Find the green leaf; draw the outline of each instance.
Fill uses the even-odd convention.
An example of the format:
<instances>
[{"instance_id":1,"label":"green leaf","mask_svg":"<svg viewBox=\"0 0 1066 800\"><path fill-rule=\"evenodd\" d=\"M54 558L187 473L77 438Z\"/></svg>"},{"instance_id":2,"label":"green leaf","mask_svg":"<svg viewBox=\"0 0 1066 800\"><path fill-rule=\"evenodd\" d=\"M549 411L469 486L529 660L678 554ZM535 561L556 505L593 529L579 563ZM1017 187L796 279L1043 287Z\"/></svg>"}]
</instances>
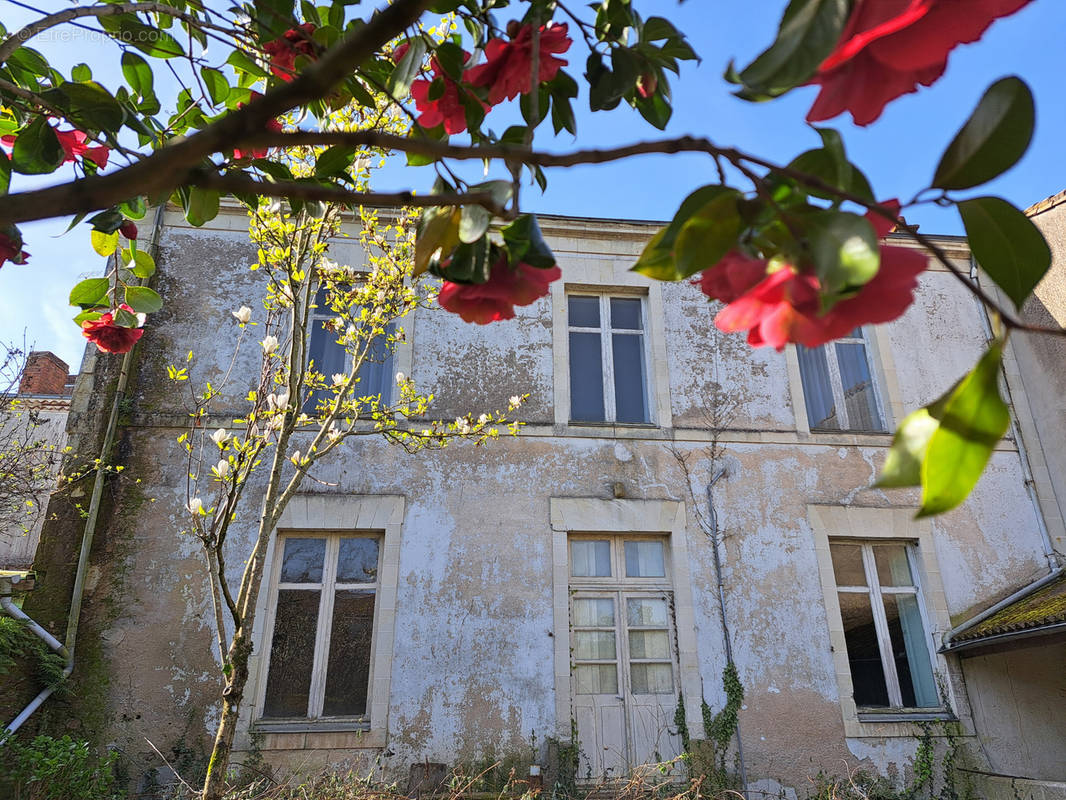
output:
<instances>
[{"instance_id":1,"label":"green leaf","mask_svg":"<svg viewBox=\"0 0 1066 800\"><path fill-rule=\"evenodd\" d=\"M109 257L117 248L119 235L117 231L107 233L93 229L90 233L92 247L101 257Z\"/></svg>"},{"instance_id":2,"label":"green leaf","mask_svg":"<svg viewBox=\"0 0 1066 800\"><path fill-rule=\"evenodd\" d=\"M136 220L143 219L147 212L147 204L144 196L136 196L119 204L119 209L124 216Z\"/></svg>"},{"instance_id":3,"label":"green leaf","mask_svg":"<svg viewBox=\"0 0 1066 800\"><path fill-rule=\"evenodd\" d=\"M117 207L112 207L91 217L88 221L92 226L93 230L105 234L110 234L118 230L125 220Z\"/></svg>"},{"instance_id":4,"label":"green leaf","mask_svg":"<svg viewBox=\"0 0 1066 800\"><path fill-rule=\"evenodd\" d=\"M694 214L683 224L678 232L674 247L677 279L688 277L715 264L736 245L743 224L737 208L737 195L727 192L712 200Z\"/></svg>"},{"instance_id":5,"label":"green leaf","mask_svg":"<svg viewBox=\"0 0 1066 800\"><path fill-rule=\"evenodd\" d=\"M686 277L679 269L675 260L674 250L676 241L683 226L694 214L710 205L715 200L724 196L732 196L734 203L739 193L730 187L717 185L707 185L699 188L691 193L681 204L671 223L652 237L631 270L640 273L657 280L676 281Z\"/></svg>"},{"instance_id":6,"label":"green leaf","mask_svg":"<svg viewBox=\"0 0 1066 800\"><path fill-rule=\"evenodd\" d=\"M661 91L649 97L645 98L638 96L635 101L637 109L643 117L647 121L659 130L664 130L672 114L672 107Z\"/></svg>"},{"instance_id":7,"label":"green leaf","mask_svg":"<svg viewBox=\"0 0 1066 800\"><path fill-rule=\"evenodd\" d=\"M807 216L806 229L809 250L816 273L824 290L832 294L848 288L863 285L875 275L880 265L880 251L877 236L870 222L861 216L846 212L819 209Z\"/></svg>"},{"instance_id":8,"label":"green leaf","mask_svg":"<svg viewBox=\"0 0 1066 800\"><path fill-rule=\"evenodd\" d=\"M735 94L748 100L762 100L777 96L807 81L837 44L850 11L849 0L791 0L782 19L775 42L738 75L730 65L725 78L744 87Z\"/></svg>"},{"instance_id":9,"label":"green leaf","mask_svg":"<svg viewBox=\"0 0 1066 800\"><path fill-rule=\"evenodd\" d=\"M84 280L75 285L69 294L69 304L73 306L89 307L89 308L104 304L111 284L107 278L99 277Z\"/></svg>"},{"instance_id":10,"label":"green leaf","mask_svg":"<svg viewBox=\"0 0 1066 800\"><path fill-rule=\"evenodd\" d=\"M933 416L927 408L921 408L911 413L902 421L894 435L892 445L887 455L879 477L874 486L880 488L895 488L919 486L921 482L921 466L929 442L939 425L939 419Z\"/></svg>"},{"instance_id":11,"label":"green leaf","mask_svg":"<svg viewBox=\"0 0 1066 800\"><path fill-rule=\"evenodd\" d=\"M237 72L260 78L268 77L268 73L264 70L247 54L240 50L233 50L227 58L226 63L233 67Z\"/></svg>"},{"instance_id":12,"label":"green leaf","mask_svg":"<svg viewBox=\"0 0 1066 800\"><path fill-rule=\"evenodd\" d=\"M179 43L167 32L158 28L144 25L133 14L125 14L99 17L98 22L103 29L124 44L129 45L154 58L167 59L184 56L184 51Z\"/></svg>"},{"instance_id":13,"label":"green leaf","mask_svg":"<svg viewBox=\"0 0 1066 800\"><path fill-rule=\"evenodd\" d=\"M128 251L123 254L124 258L125 264L133 273L137 277L143 279L148 279L156 272L156 266L154 260L150 254L139 249L132 252L132 262Z\"/></svg>"},{"instance_id":14,"label":"green leaf","mask_svg":"<svg viewBox=\"0 0 1066 800\"><path fill-rule=\"evenodd\" d=\"M966 230L972 254L982 268L1019 308L1050 268L1052 255L1048 244L1040 231L1025 214L1001 198L986 196L958 202L958 209Z\"/></svg>"},{"instance_id":15,"label":"green leaf","mask_svg":"<svg viewBox=\"0 0 1066 800\"><path fill-rule=\"evenodd\" d=\"M104 312L92 310L83 310L73 318L74 323L80 326L83 322L95 320L103 316Z\"/></svg>"},{"instance_id":16,"label":"green leaf","mask_svg":"<svg viewBox=\"0 0 1066 800\"><path fill-rule=\"evenodd\" d=\"M186 220L192 225L198 227L213 219L217 216L219 208L219 191L193 187L189 191L188 203L185 209Z\"/></svg>"},{"instance_id":17,"label":"green leaf","mask_svg":"<svg viewBox=\"0 0 1066 800\"><path fill-rule=\"evenodd\" d=\"M403 99L408 94L411 84L420 70L426 51L425 42L420 38L413 38L408 40L409 47L403 57L393 70L388 79L386 86L388 93L394 97Z\"/></svg>"},{"instance_id":18,"label":"green leaf","mask_svg":"<svg viewBox=\"0 0 1066 800\"><path fill-rule=\"evenodd\" d=\"M315 169L315 176L321 178L332 178L346 173L353 163L356 152L352 146L335 145L320 153L316 160Z\"/></svg>"},{"instance_id":19,"label":"green leaf","mask_svg":"<svg viewBox=\"0 0 1066 800\"><path fill-rule=\"evenodd\" d=\"M488 229L491 222L491 215L487 209L477 205L464 205L461 210L458 231L459 240L464 243L472 243L478 241Z\"/></svg>"},{"instance_id":20,"label":"green leaf","mask_svg":"<svg viewBox=\"0 0 1066 800\"><path fill-rule=\"evenodd\" d=\"M944 404L939 426L930 438L921 467L922 503L918 516L923 517L942 513L959 505L975 486L996 445L1009 426L1009 411L999 392L998 381L1002 359L1003 343L997 340L984 355L973 370L953 389Z\"/></svg>"},{"instance_id":21,"label":"green leaf","mask_svg":"<svg viewBox=\"0 0 1066 800\"><path fill-rule=\"evenodd\" d=\"M221 105L225 103L230 91L230 87L225 75L220 70L205 66L200 69L201 77L206 87L211 100L214 105Z\"/></svg>"},{"instance_id":22,"label":"green leaf","mask_svg":"<svg viewBox=\"0 0 1066 800\"><path fill-rule=\"evenodd\" d=\"M51 173L63 163L65 154L52 127L47 122L46 117L42 116L36 119L17 136L12 149L11 164L13 171L24 174L38 174Z\"/></svg>"},{"instance_id":23,"label":"green leaf","mask_svg":"<svg viewBox=\"0 0 1066 800\"><path fill-rule=\"evenodd\" d=\"M92 72L90 67L84 63L79 63L72 68L71 73L72 80L79 82L90 81L92 78Z\"/></svg>"},{"instance_id":24,"label":"green leaf","mask_svg":"<svg viewBox=\"0 0 1066 800\"><path fill-rule=\"evenodd\" d=\"M162 298L153 290L147 287L139 286L127 286L125 292L125 300L127 304L137 312L144 313L153 313L160 310L163 305Z\"/></svg>"},{"instance_id":25,"label":"green leaf","mask_svg":"<svg viewBox=\"0 0 1066 800\"><path fill-rule=\"evenodd\" d=\"M936 169L932 185L944 189L963 189L975 186L990 180L1013 166L1027 150L1033 133L1035 117L1034 103L1031 91L1024 81L1014 76L999 80L988 88L970 117L949 145Z\"/></svg>"},{"instance_id":26,"label":"green leaf","mask_svg":"<svg viewBox=\"0 0 1066 800\"><path fill-rule=\"evenodd\" d=\"M418 221L413 274L416 276L426 271L431 261L439 251L440 258L446 257L459 243L458 229L460 213L459 209L453 207L427 208Z\"/></svg>"},{"instance_id":27,"label":"green leaf","mask_svg":"<svg viewBox=\"0 0 1066 800\"><path fill-rule=\"evenodd\" d=\"M9 192L11 174L12 170L11 163L6 154L0 151L0 194L5 194Z\"/></svg>"},{"instance_id":28,"label":"green leaf","mask_svg":"<svg viewBox=\"0 0 1066 800\"><path fill-rule=\"evenodd\" d=\"M67 110L67 118L78 128L115 132L121 127L125 119L125 111L115 98L103 86L96 82L74 83L66 82L54 89L44 93L44 98L50 103Z\"/></svg>"},{"instance_id":29,"label":"green leaf","mask_svg":"<svg viewBox=\"0 0 1066 800\"><path fill-rule=\"evenodd\" d=\"M543 237L535 215L523 214L501 230L504 240L504 247L508 255L508 263L513 266L520 262L539 268L550 268L556 264L556 259Z\"/></svg>"},{"instance_id":30,"label":"green leaf","mask_svg":"<svg viewBox=\"0 0 1066 800\"><path fill-rule=\"evenodd\" d=\"M124 78L132 90L142 97L147 97L153 94L153 72L147 62L140 56L129 51L124 51L121 58L121 65Z\"/></svg>"}]
</instances>

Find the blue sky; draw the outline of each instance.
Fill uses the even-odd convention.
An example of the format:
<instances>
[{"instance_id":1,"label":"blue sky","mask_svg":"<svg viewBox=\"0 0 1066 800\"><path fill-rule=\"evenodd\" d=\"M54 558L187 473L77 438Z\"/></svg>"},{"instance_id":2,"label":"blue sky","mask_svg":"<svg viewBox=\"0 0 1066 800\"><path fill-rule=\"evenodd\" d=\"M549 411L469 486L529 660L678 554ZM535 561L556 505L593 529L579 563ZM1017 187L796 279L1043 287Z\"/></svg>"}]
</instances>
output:
<instances>
[{"instance_id":1,"label":"blue sky","mask_svg":"<svg viewBox=\"0 0 1066 800\"><path fill-rule=\"evenodd\" d=\"M846 116L824 123L842 131L851 159L864 169L879 197L909 198L929 182L940 154L990 83L1004 75L1017 74L1029 82L1037 102L1037 128L1029 153L1012 170L972 194L997 194L1023 208L1066 188L1063 152L1066 112L1061 63L1062 33L1066 28L1066 4L1060 0L1036 0L1016 15L996 22L979 43L955 49L944 77L932 87L893 102L878 121L867 128L856 128ZM611 113L579 113L577 140L566 134L552 142L546 125L538 147L562 151L578 147L605 147L647 139L694 134L783 163L819 143L817 135L802 121L817 91L807 87L769 104L750 104L734 98L720 75L731 57L743 66L772 41L784 0L760 0L746 4L691 0L679 6L674 0L637 3L645 15L669 16L703 58L701 64L687 63L673 85L675 113L665 132L655 131L625 104ZM66 220L21 225L32 258L27 266L6 265L0 273L0 340L32 343L38 349L50 349L76 368L85 342L70 319L75 311L65 304L68 290L79 277L100 273L103 261L88 247L88 225L61 236ZM669 220L681 199L695 187L717 180L711 159L691 154L678 156L648 156L612 165L549 171L547 193L527 190L522 202L529 210L585 216ZM65 69L83 60L93 66L97 79L112 87L117 86L117 50L109 43L81 33L65 41L36 41L32 43ZM931 233L962 233L955 210L924 206L907 212L908 219ZM429 170L388 169L380 188L426 188L433 177ZM5 2L3 20L9 30L25 23L33 15ZM578 78L583 70L584 53L575 45L569 69ZM498 131L506 127L508 111L499 108L489 120ZM166 108L164 77L158 76L157 89ZM584 95L575 103L575 109L588 108ZM55 1L45 6L50 10L66 5Z\"/></svg>"}]
</instances>

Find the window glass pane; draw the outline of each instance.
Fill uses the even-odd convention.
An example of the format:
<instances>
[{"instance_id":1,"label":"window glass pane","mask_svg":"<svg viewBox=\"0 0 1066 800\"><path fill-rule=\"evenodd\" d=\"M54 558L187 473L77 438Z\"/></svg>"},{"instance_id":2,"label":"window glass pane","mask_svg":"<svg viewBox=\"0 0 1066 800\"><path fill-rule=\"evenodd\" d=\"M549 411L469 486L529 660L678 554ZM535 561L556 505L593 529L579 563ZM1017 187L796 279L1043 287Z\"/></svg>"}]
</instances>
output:
<instances>
[{"instance_id":1,"label":"window glass pane","mask_svg":"<svg viewBox=\"0 0 1066 800\"><path fill-rule=\"evenodd\" d=\"M906 587L915 585L911 573L905 545L901 544L891 544L889 545L877 545L873 547L874 556L879 582L882 587Z\"/></svg>"},{"instance_id":2,"label":"window glass pane","mask_svg":"<svg viewBox=\"0 0 1066 800\"><path fill-rule=\"evenodd\" d=\"M576 694L618 694L617 668L615 664L579 664L574 667L575 687Z\"/></svg>"},{"instance_id":3,"label":"window glass pane","mask_svg":"<svg viewBox=\"0 0 1066 800\"><path fill-rule=\"evenodd\" d=\"M642 330L641 307L643 302L638 298L610 298L611 327L617 329Z\"/></svg>"},{"instance_id":4,"label":"window glass pane","mask_svg":"<svg viewBox=\"0 0 1066 800\"><path fill-rule=\"evenodd\" d=\"M271 646L263 716L272 718L285 717L307 718L308 704L320 599L320 592L316 590L279 590Z\"/></svg>"},{"instance_id":5,"label":"window glass pane","mask_svg":"<svg viewBox=\"0 0 1066 800\"><path fill-rule=\"evenodd\" d=\"M844 543L831 543L830 548L836 584L838 586L867 586L867 582L863 562L861 545Z\"/></svg>"},{"instance_id":6,"label":"window glass pane","mask_svg":"<svg viewBox=\"0 0 1066 800\"><path fill-rule=\"evenodd\" d=\"M616 420L620 422L642 423L648 421L647 405L645 395L645 377L643 343L643 336L634 334L612 334Z\"/></svg>"},{"instance_id":7,"label":"window glass pane","mask_svg":"<svg viewBox=\"0 0 1066 800\"><path fill-rule=\"evenodd\" d=\"M610 550L610 542L606 540L573 540L571 544L571 575L577 577L611 577Z\"/></svg>"},{"instance_id":8,"label":"window glass pane","mask_svg":"<svg viewBox=\"0 0 1066 800\"><path fill-rule=\"evenodd\" d=\"M624 545L626 568L627 577L661 577L665 576L663 541L626 541Z\"/></svg>"},{"instance_id":9,"label":"window glass pane","mask_svg":"<svg viewBox=\"0 0 1066 800\"><path fill-rule=\"evenodd\" d=\"M573 626L578 627L611 627L615 625L613 600L606 598L574 598L574 615Z\"/></svg>"},{"instance_id":10,"label":"window glass pane","mask_svg":"<svg viewBox=\"0 0 1066 800\"><path fill-rule=\"evenodd\" d=\"M808 348L798 344L796 349L800 370L808 422L811 429L822 429L839 430L840 425L835 408L826 355L823 348Z\"/></svg>"},{"instance_id":11,"label":"window glass pane","mask_svg":"<svg viewBox=\"0 0 1066 800\"><path fill-rule=\"evenodd\" d=\"M635 659L648 658L670 658L669 638L666 630L635 630L629 632L630 657Z\"/></svg>"},{"instance_id":12,"label":"window glass pane","mask_svg":"<svg viewBox=\"0 0 1066 800\"><path fill-rule=\"evenodd\" d=\"M568 296L569 325L575 327L600 327L600 300L598 296Z\"/></svg>"},{"instance_id":13,"label":"window glass pane","mask_svg":"<svg viewBox=\"0 0 1066 800\"><path fill-rule=\"evenodd\" d=\"M581 660L590 659L615 659L616 655L615 631L574 631L574 657Z\"/></svg>"},{"instance_id":14,"label":"window glass pane","mask_svg":"<svg viewBox=\"0 0 1066 800\"><path fill-rule=\"evenodd\" d=\"M375 600L373 591L357 590L339 590L335 595L323 710L323 716L353 716L366 714Z\"/></svg>"},{"instance_id":15,"label":"window glass pane","mask_svg":"<svg viewBox=\"0 0 1066 800\"><path fill-rule=\"evenodd\" d=\"M324 323L333 317L315 316L312 322L310 340L308 346L308 357L315 371L324 375L328 384L331 380L331 376L336 373L346 373L346 350L337 341L338 335L324 327ZM331 397L333 392L327 389L322 389L313 393L303 408L306 413L312 414L318 403ZM325 309L328 314L329 307L319 306Z\"/></svg>"},{"instance_id":16,"label":"window glass pane","mask_svg":"<svg viewBox=\"0 0 1066 800\"><path fill-rule=\"evenodd\" d=\"M385 327L385 333L376 337L371 343L366 358L358 371L359 382L355 390L355 396L360 397L380 395L382 404L390 402L395 373L393 369L393 350L388 343L388 337L394 335L395 325L391 323Z\"/></svg>"},{"instance_id":17,"label":"window glass pane","mask_svg":"<svg viewBox=\"0 0 1066 800\"><path fill-rule=\"evenodd\" d=\"M916 596L912 594L892 594L883 597L891 641L892 655L899 680L903 706L908 707L932 708L940 705L922 621Z\"/></svg>"},{"instance_id":18,"label":"window glass pane","mask_svg":"<svg viewBox=\"0 0 1066 800\"><path fill-rule=\"evenodd\" d=\"M281 582L317 583L322 581L324 555L326 547L326 540L322 538L286 538L284 542L284 553L280 578Z\"/></svg>"},{"instance_id":19,"label":"window glass pane","mask_svg":"<svg viewBox=\"0 0 1066 800\"><path fill-rule=\"evenodd\" d=\"M631 664L630 669L632 692L636 694L656 694L673 693L672 672L670 664L650 663L652 664Z\"/></svg>"},{"instance_id":20,"label":"window glass pane","mask_svg":"<svg viewBox=\"0 0 1066 800\"><path fill-rule=\"evenodd\" d=\"M570 332L569 336L570 346L570 363L571 419L577 421L604 421L603 370L601 350L601 336L597 333L578 333Z\"/></svg>"},{"instance_id":21,"label":"window glass pane","mask_svg":"<svg viewBox=\"0 0 1066 800\"><path fill-rule=\"evenodd\" d=\"M337 582L350 582L373 583L377 580L379 541L373 538L342 538L339 543Z\"/></svg>"},{"instance_id":22,"label":"window glass pane","mask_svg":"<svg viewBox=\"0 0 1066 800\"><path fill-rule=\"evenodd\" d=\"M869 597L867 593L850 593L840 592L838 595L846 643L847 653L854 691L854 701L858 707L885 707L889 705L887 689Z\"/></svg>"},{"instance_id":23,"label":"window glass pane","mask_svg":"<svg viewBox=\"0 0 1066 800\"><path fill-rule=\"evenodd\" d=\"M884 426L879 415L864 344L856 343L837 343L836 348L839 367L841 373L843 393L847 410L849 430L882 431Z\"/></svg>"},{"instance_id":24,"label":"window glass pane","mask_svg":"<svg viewBox=\"0 0 1066 800\"><path fill-rule=\"evenodd\" d=\"M627 602L627 622L629 626L667 626L667 606L665 600L659 599L637 598L629 598Z\"/></svg>"}]
</instances>

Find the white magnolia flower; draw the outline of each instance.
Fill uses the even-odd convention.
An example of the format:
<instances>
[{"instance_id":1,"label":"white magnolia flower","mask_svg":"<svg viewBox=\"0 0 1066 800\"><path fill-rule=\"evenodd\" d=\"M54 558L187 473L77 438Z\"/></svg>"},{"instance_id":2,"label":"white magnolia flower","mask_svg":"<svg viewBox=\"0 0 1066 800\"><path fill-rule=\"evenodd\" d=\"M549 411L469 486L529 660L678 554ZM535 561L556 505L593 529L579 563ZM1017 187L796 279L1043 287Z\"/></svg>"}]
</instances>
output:
<instances>
[{"instance_id":1,"label":"white magnolia flower","mask_svg":"<svg viewBox=\"0 0 1066 800\"><path fill-rule=\"evenodd\" d=\"M273 393L271 393L266 396L267 407L269 411L274 411L277 407L277 396Z\"/></svg>"},{"instance_id":2,"label":"white magnolia flower","mask_svg":"<svg viewBox=\"0 0 1066 800\"><path fill-rule=\"evenodd\" d=\"M219 461L213 471L220 480L223 480L229 476L231 471L231 466L228 460L223 459Z\"/></svg>"},{"instance_id":3,"label":"white magnolia flower","mask_svg":"<svg viewBox=\"0 0 1066 800\"><path fill-rule=\"evenodd\" d=\"M280 214L282 209L282 204L279 198L275 198L266 204L265 208L268 213L273 214Z\"/></svg>"},{"instance_id":4,"label":"white magnolia flower","mask_svg":"<svg viewBox=\"0 0 1066 800\"><path fill-rule=\"evenodd\" d=\"M301 463L301 452L298 450L291 455L290 459L294 465L299 466Z\"/></svg>"},{"instance_id":5,"label":"white magnolia flower","mask_svg":"<svg viewBox=\"0 0 1066 800\"><path fill-rule=\"evenodd\" d=\"M335 441L340 438L342 434L340 430L337 428L336 423L331 423L330 427L327 432L327 437L331 442Z\"/></svg>"},{"instance_id":6,"label":"white magnolia flower","mask_svg":"<svg viewBox=\"0 0 1066 800\"><path fill-rule=\"evenodd\" d=\"M262 340L261 344L265 353L269 355L275 351L278 347L279 341L277 337L272 335L268 335Z\"/></svg>"},{"instance_id":7,"label":"white magnolia flower","mask_svg":"<svg viewBox=\"0 0 1066 800\"><path fill-rule=\"evenodd\" d=\"M347 379L346 375L342 373L336 373L332 375L332 382L334 386L340 386L346 383Z\"/></svg>"},{"instance_id":8,"label":"white magnolia flower","mask_svg":"<svg viewBox=\"0 0 1066 800\"><path fill-rule=\"evenodd\" d=\"M339 263L327 257L323 257L320 263L320 269L329 272L335 272L339 270Z\"/></svg>"},{"instance_id":9,"label":"white magnolia flower","mask_svg":"<svg viewBox=\"0 0 1066 800\"><path fill-rule=\"evenodd\" d=\"M510 408L513 409L518 408L522 404L522 400L521 396L516 395L510 397L509 404Z\"/></svg>"},{"instance_id":10,"label":"white magnolia flower","mask_svg":"<svg viewBox=\"0 0 1066 800\"><path fill-rule=\"evenodd\" d=\"M200 498L194 497L189 500L187 508L194 515L202 514L203 509L203 505Z\"/></svg>"},{"instance_id":11,"label":"white magnolia flower","mask_svg":"<svg viewBox=\"0 0 1066 800\"><path fill-rule=\"evenodd\" d=\"M251 308L242 305L237 311L231 312L233 316L237 319L240 324L246 324L251 320Z\"/></svg>"},{"instance_id":12,"label":"white magnolia flower","mask_svg":"<svg viewBox=\"0 0 1066 800\"><path fill-rule=\"evenodd\" d=\"M490 418L488 414L482 413L478 419L478 423L482 426L489 422Z\"/></svg>"},{"instance_id":13,"label":"white magnolia flower","mask_svg":"<svg viewBox=\"0 0 1066 800\"><path fill-rule=\"evenodd\" d=\"M458 433L466 435L471 432L471 427L469 423L465 418L457 417L455 421L455 425Z\"/></svg>"},{"instance_id":14,"label":"white magnolia flower","mask_svg":"<svg viewBox=\"0 0 1066 800\"><path fill-rule=\"evenodd\" d=\"M272 431L277 431L281 429L284 423L284 417L281 415L272 416L267 423L267 430Z\"/></svg>"},{"instance_id":15,"label":"white magnolia flower","mask_svg":"<svg viewBox=\"0 0 1066 800\"><path fill-rule=\"evenodd\" d=\"M228 439L229 435L225 429L221 428L213 433L210 438L215 444L221 448Z\"/></svg>"},{"instance_id":16,"label":"white magnolia flower","mask_svg":"<svg viewBox=\"0 0 1066 800\"><path fill-rule=\"evenodd\" d=\"M397 372L395 378L396 384L401 384L405 382L406 378L405 374L402 372Z\"/></svg>"},{"instance_id":17,"label":"white magnolia flower","mask_svg":"<svg viewBox=\"0 0 1066 800\"><path fill-rule=\"evenodd\" d=\"M362 155L355 159L353 165L357 171L362 171L369 168L371 161L369 156L365 155Z\"/></svg>"},{"instance_id":18,"label":"white magnolia flower","mask_svg":"<svg viewBox=\"0 0 1066 800\"><path fill-rule=\"evenodd\" d=\"M285 410L288 406L290 394L288 390L286 390L277 394L275 399L276 403L276 407L280 410Z\"/></svg>"}]
</instances>

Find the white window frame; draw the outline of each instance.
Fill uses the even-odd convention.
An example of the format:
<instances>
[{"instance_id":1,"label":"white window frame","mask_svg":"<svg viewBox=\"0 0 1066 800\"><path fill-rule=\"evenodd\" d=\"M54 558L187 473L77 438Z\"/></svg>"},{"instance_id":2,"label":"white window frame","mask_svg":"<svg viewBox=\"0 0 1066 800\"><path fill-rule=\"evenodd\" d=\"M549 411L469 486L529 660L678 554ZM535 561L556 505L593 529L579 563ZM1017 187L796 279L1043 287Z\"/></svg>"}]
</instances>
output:
<instances>
[{"instance_id":1,"label":"white window frame","mask_svg":"<svg viewBox=\"0 0 1066 800\"><path fill-rule=\"evenodd\" d=\"M277 598L281 590L314 590L320 593L307 713L305 717L261 717L260 722L264 725L293 722L357 723L359 727L369 727L371 697L374 675L374 649L377 645L376 631L372 631L366 694L366 713L356 716L323 716L329 650L332 642L332 627L335 596L338 590L352 589L374 593L375 617L379 598L383 537L380 533L361 533L349 531L298 531L281 533L278 537L270 593L269 613L264 630L264 657L266 663L260 688L259 707L265 710L266 692L269 682L270 653L276 621ZM284 582L280 580L286 542L295 539L324 539L326 543L322 579L318 582ZM378 544L378 563L374 582L338 582L336 577L340 542L344 539L371 539Z\"/></svg>"},{"instance_id":2,"label":"white window frame","mask_svg":"<svg viewBox=\"0 0 1066 800\"><path fill-rule=\"evenodd\" d=\"M886 412L886 405L883 401L880 383L878 379L879 371L874 357L875 349L867 332L868 328L862 327L859 336L846 336L812 349L822 351L825 355L828 374L829 385L840 428L813 428L809 415L807 420L810 431L821 433L888 433L888 420ZM848 417L847 405L836 347L837 344L862 344L877 414L881 424L881 428L871 430L853 427ZM807 389L800 367L800 378L803 395L804 410L806 413ZM797 366L800 363L797 353Z\"/></svg>"},{"instance_id":3,"label":"white window frame","mask_svg":"<svg viewBox=\"0 0 1066 800\"><path fill-rule=\"evenodd\" d=\"M251 680L245 695L254 701L243 704L235 750L245 750L256 747L264 751L306 749L339 749L380 748L386 746L400 558L406 498L395 495L345 495L297 494L288 504L277 526L278 535L271 538L265 560L268 567L258 599L256 620L252 633L254 648L249 664ZM272 625L272 611L276 590L279 536L295 534L316 535L380 535L378 590L374 611L373 647L367 703L370 719L361 721L348 718L282 721L262 718L262 703L269 660L270 640L266 638L268 623ZM253 742L252 732L260 737Z\"/></svg>"},{"instance_id":4,"label":"white window frame","mask_svg":"<svg viewBox=\"0 0 1066 800\"><path fill-rule=\"evenodd\" d=\"M568 420L572 424L583 425L612 424L640 426L655 425L651 387L651 356L648 317L648 301L646 295L614 291L597 292L580 290L566 291L567 343L567 358L569 367L571 333L595 333L600 337L601 367L603 390L604 420ZM613 334L641 336L643 340L641 350L642 396L647 418L644 422L617 422L617 407L614 382ZM612 328L610 313L610 299L640 299L641 329ZM571 325L569 317L569 301L571 297L596 297L599 301L599 316L600 324L597 328ZM569 395L572 401L572 386Z\"/></svg>"},{"instance_id":5,"label":"white window frame","mask_svg":"<svg viewBox=\"0 0 1066 800\"><path fill-rule=\"evenodd\" d=\"M956 719L951 709L959 709L963 714L967 703L956 694L953 672L944 656L936 653L936 645L952 627L935 548L932 524L928 518L915 519L915 508L864 507L808 504L807 508L826 611L831 658L836 679L845 733L849 737L911 737L923 735L918 722ZM920 606L931 651L931 665L942 680L938 689L948 694L940 700L951 705L937 709L859 709L854 700L854 691L830 547L830 540L875 541L902 541L911 543L913 579L922 590ZM965 715L962 720L965 729L970 726Z\"/></svg>"},{"instance_id":6,"label":"white window frame","mask_svg":"<svg viewBox=\"0 0 1066 800\"><path fill-rule=\"evenodd\" d=\"M917 712L929 708L939 710L941 706L911 708L904 705L898 675L892 653L891 636L884 607L884 595L907 594L916 598L923 630L923 638L930 667L934 668L936 655L932 645L932 638L929 634L930 627L923 593L921 587L914 543L906 540L878 539L854 539L839 537L830 537L830 544L848 544L861 546L866 586L836 586L837 592L865 594L869 597L890 709ZM885 587L880 585L873 548L886 545L900 545L904 547L913 585L901 587ZM860 712L867 712L867 708L859 707Z\"/></svg>"}]
</instances>

